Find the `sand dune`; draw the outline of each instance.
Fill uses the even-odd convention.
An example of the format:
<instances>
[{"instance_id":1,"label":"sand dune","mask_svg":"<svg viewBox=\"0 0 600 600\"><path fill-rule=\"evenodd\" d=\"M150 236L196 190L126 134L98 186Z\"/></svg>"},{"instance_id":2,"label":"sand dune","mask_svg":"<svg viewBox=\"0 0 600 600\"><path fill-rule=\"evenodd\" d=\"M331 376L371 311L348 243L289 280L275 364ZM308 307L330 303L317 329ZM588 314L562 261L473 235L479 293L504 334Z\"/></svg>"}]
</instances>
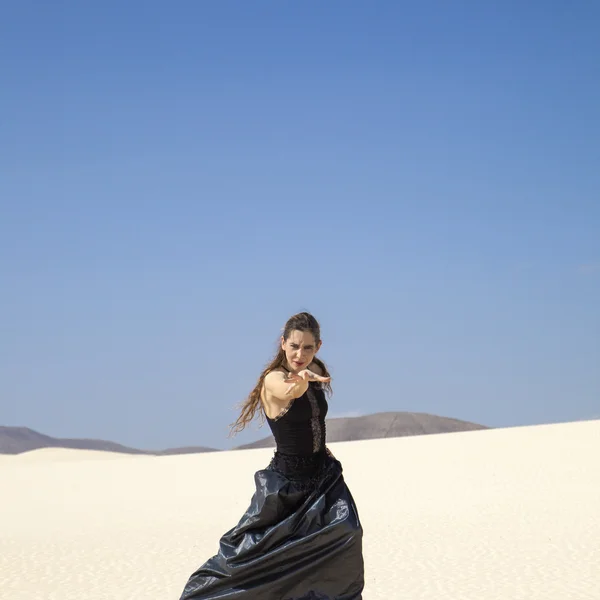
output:
<instances>
[{"instance_id":1,"label":"sand dune","mask_svg":"<svg viewBox=\"0 0 600 600\"><path fill-rule=\"evenodd\" d=\"M0 461L4 461L4 464L15 464L27 462L38 462L51 463L59 461L72 461L79 462L83 461L100 460L131 459L132 455L119 452L100 450L57 448L50 447L32 450L15 455L0 455ZM150 458L150 456L144 455L135 455L134 458Z\"/></svg>"},{"instance_id":2,"label":"sand dune","mask_svg":"<svg viewBox=\"0 0 600 600\"><path fill-rule=\"evenodd\" d=\"M365 530L366 600L500 600L597 600L600 580L600 420L565 424L338 443L329 446L345 466L345 475L358 504ZM236 523L253 493L253 471L267 465L273 450L261 449L179 456L122 456L117 460L97 460L97 453L78 450L45 450L25 455L4 457L0 463L0 598L14 600L176 600L189 573L217 549L219 535Z\"/></svg>"}]
</instances>

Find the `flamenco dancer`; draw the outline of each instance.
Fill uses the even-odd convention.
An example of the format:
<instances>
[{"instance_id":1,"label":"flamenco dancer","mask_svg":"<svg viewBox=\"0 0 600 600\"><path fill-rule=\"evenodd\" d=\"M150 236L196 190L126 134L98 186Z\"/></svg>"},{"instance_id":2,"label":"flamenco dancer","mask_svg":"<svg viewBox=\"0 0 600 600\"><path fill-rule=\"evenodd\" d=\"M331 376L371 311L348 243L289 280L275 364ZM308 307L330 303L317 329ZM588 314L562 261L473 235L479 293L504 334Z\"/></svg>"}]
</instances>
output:
<instances>
[{"instance_id":1,"label":"flamenco dancer","mask_svg":"<svg viewBox=\"0 0 600 600\"><path fill-rule=\"evenodd\" d=\"M322 344L319 323L311 314L304 312L293 316L286 323L277 354L260 376L255 387L243 405L240 415L232 427L233 434L241 431L260 411L266 418L276 442L276 450L269 466L254 475L256 489L248 508L236 526L221 537L217 554L210 558L189 577L179 600L361 600L364 583L364 571L362 549L362 528L355 503L342 475L342 465L326 447L325 419L328 408L325 392L331 393L330 376L325 365L316 355Z\"/></svg>"}]
</instances>

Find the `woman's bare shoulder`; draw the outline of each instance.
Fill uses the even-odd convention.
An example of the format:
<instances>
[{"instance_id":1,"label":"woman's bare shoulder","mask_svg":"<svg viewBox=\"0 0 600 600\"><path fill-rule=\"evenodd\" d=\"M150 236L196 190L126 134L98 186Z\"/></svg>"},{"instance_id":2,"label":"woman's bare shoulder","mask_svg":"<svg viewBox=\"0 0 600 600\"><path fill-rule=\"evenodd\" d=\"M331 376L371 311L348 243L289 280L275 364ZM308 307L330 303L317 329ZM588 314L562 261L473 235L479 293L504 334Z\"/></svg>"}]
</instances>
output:
<instances>
[{"instance_id":1,"label":"woman's bare shoulder","mask_svg":"<svg viewBox=\"0 0 600 600\"><path fill-rule=\"evenodd\" d=\"M279 381L287 376L287 371L282 367L277 367L265 373L264 382L271 381Z\"/></svg>"},{"instance_id":2,"label":"woman's bare shoulder","mask_svg":"<svg viewBox=\"0 0 600 600\"><path fill-rule=\"evenodd\" d=\"M262 393L267 392L267 397L268 397L275 392L276 396L281 390L281 386L285 383L287 376L287 371L280 367L273 369L266 373L263 382Z\"/></svg>"}]
</instances>

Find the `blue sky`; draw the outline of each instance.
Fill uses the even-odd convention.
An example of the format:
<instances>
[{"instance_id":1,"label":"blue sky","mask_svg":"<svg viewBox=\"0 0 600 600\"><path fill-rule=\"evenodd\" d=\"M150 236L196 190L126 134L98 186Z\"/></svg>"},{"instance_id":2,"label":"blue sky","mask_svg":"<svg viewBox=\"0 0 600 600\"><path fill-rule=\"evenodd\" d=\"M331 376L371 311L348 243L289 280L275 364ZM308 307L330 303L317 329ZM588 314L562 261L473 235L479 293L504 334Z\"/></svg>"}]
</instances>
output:
<instances>
[{"instance_id":1,"label":"blue sky","mask_svg":"<svg viewBox=\"0 0 600 600\"><path fill-rule=\"evenodd\" d=\"M272 352L286 317L307 308L322 322L323 356L334 376L331 415L401 410L429 412L499 427L600 417L600 7L593 3L447 2L417 2L126 2L0 2L0 424L28 426L54 436L98 437L146 448L199 444L225 448L267 435L255 426L231 442L227 427Z\"/></svg>"}]
</instances>

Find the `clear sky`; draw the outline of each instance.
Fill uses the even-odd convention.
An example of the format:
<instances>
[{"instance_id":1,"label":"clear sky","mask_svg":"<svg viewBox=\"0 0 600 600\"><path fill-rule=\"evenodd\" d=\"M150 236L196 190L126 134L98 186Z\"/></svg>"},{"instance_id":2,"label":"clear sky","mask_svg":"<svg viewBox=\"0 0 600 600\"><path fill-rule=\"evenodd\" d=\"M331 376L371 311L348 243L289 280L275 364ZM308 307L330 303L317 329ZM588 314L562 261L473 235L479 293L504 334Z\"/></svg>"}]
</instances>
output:
<instances>
[{"instance_id":1,"label":"clear sky","mask_svg":"<svg viewBox=\"0 0 600 600\"><path fill-rule=\"evenodd\" d=\"M333 372L332 416L394 411L428 412L499 427L600 417L600 3L539 1L289 2L30 1L0 2L0 424L28 426L54 436L103 438L146 449L199 444L225 448L268 435L266 426L227 440L228 425L272 353L286 318L299 310L311 310L321 322L324 343L321 355Z\"/></svg>"}]
</instances>

